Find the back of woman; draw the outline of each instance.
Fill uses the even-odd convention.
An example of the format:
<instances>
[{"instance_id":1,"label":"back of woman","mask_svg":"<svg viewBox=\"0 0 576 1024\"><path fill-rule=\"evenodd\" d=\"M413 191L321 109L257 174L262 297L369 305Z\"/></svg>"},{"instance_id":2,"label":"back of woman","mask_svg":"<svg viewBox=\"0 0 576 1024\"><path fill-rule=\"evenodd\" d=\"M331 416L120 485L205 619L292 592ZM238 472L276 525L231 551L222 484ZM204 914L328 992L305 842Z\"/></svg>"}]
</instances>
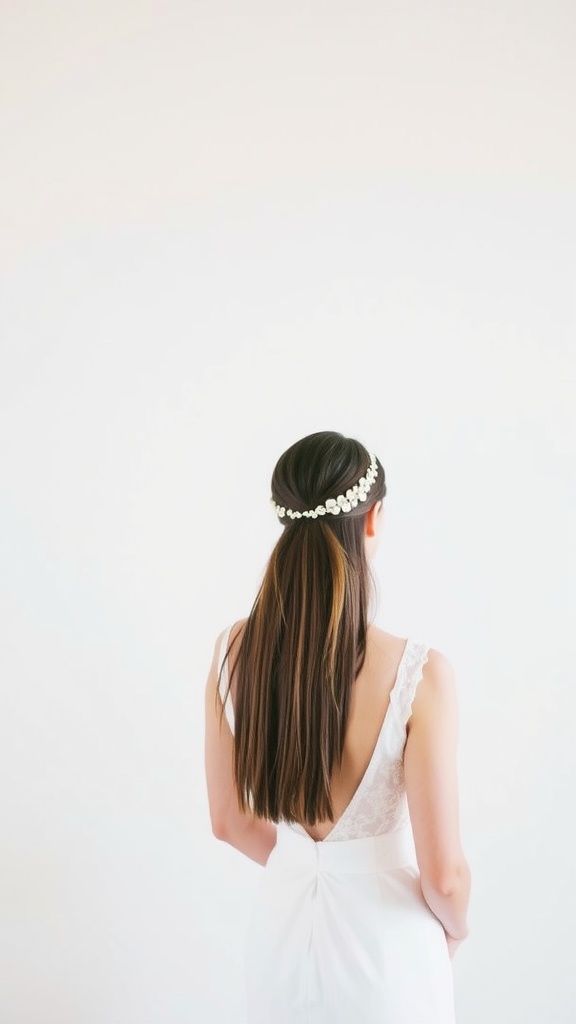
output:
<instances>
[{"instance_id":1,"label":"back of woman","mask_svg":"<svg viewBox=\"0 0 576 1024\"><path fill-rule=\"evenodd\" d=\"M206 692L206 774L214 833L265 866L249 934L246 963L249 1021L382 1022L389 1024L449 1024L454 1021L451 957L465 935L470 878L459 840L456 756L457 719L453 673L446 659L417 639L396 637L369 623L371 581L369 563L378 545L386 487L383 466L358 442L333 432L318 432L297 442L279 459L272 478L272 502L283 528L249 617L225 629L217 640Z\"/></svg>"}]
</instances>

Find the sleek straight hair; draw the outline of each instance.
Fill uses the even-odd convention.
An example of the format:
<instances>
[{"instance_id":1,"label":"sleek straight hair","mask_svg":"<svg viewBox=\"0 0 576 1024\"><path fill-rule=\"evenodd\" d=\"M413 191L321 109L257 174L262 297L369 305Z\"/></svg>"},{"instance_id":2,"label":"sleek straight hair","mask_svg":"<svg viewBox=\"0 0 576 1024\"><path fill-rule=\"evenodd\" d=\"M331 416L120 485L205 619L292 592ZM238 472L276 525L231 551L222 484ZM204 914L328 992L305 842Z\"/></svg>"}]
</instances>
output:
<instances>
[{"instance_id":1,"label":"sleek straight hair","mask_svg":"<svg viewBox=\"0 0 576 1024\"><path fill-rule=\"evenodd\" d=\"M334 768L341 762L352 687L364 661L372 578L365 553L365 520L368 510L386 495L385 473L377 460L377 476L365 500L347 512L308 518L281 518L283 532L271 554L256 598L231 659L232 643L226 654L231 661L228 687L234 675L234 771L239 807L271 821L314 823L334 819L330 783ZM288 448L277 462L271 480L272 503L301 513L345 493L366 475L371 456L361 443L336 432L326 431L309 434Z\"/></svg>"}]
</instances>

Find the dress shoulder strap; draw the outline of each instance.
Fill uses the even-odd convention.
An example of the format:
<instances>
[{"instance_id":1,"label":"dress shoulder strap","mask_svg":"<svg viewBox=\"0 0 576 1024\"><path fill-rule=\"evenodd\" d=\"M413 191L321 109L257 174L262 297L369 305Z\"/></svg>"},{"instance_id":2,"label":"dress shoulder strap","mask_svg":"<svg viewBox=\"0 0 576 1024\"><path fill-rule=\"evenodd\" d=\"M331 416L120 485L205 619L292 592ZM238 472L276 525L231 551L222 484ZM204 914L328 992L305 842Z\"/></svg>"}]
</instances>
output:
<instances>
[{"instance_id":1,"label":"dress shoulder strap","mask_svg":"<svg viewBox=\"0 0 576 1024\"><path fill-rule=\"evenodd\" d=\"M229 680L228 661L226 657L232 626L229 626L226 630L222 637L219 654L218 665L218 671L219 681L218 685L220 697L224 707L225 715L232 733L234 734L234 711L231 698L230 693L227 694Z\"/></svg>"},{"instance_id":2,"label":"dress shoulder strap","mask_svg":"<svg viewBox=\"0 0 576 1024\"><path fill-rule=\"evenodd\" d=\"M423 670L428 658L428 646L422 642L408 639L404 653L399 667L397 679L390 696L390 700L397 726L404 732L412 711L412 706L418 685L422 678Z\"/></svg>"}]
</instances>

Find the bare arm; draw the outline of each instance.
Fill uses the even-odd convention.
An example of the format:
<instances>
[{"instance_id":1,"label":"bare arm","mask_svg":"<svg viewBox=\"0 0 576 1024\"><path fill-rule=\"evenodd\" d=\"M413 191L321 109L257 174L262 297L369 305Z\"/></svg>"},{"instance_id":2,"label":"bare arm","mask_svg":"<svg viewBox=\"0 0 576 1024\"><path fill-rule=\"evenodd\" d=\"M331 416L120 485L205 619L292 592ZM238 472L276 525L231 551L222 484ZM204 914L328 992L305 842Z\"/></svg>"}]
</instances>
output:
<instances>
[{"instance_id":1,"label":"bare arm","mask_svg":"<svg viewBox=\"0 0 576 1024\"><path fill-rule=\"evenodd\" d=\"M218 691L218 656L222 635L217 640L206 687L205 704L205 771L211 821L214 836L228 843L261 865L265 864L276 842L276 828L274 824L242 812L238 805L234 783L233 769L234 739L225 716L221 716L222 703Z\"/></svg>"},{"instance_id":2,"label":"bare arm","mask_svg":"<svg viewBox=\"0 0 576 1024\"><path fill-rule=\"evenodd\" d=\"M451 664L437 651L430 651L413 705L405 752L405 781L423 894L431 910L441 921L452 949L468 935L467 916L470 893L470 871L462 850L460 836L457 775L457 751L458 717L455 679Z\"/></svg>"}]
</instances>

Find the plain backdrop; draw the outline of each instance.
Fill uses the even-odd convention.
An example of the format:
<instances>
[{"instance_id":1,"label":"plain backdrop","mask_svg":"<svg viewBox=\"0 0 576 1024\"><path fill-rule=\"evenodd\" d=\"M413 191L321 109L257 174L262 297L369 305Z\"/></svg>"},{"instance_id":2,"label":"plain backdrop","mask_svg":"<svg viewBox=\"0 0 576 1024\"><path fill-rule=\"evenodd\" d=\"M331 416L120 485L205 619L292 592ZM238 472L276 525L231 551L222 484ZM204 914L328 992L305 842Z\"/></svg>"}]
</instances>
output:
<instances>
[{"instance_id":1,"label":"plain backdrop","mask_svg":"<svg viewBox=\"0 0 576 1024\"><path fill-rule=\"evenodd\" d=\"M575 550L574 290L576 275L575 6L566 0L477 2L152 0L0 2L0 634L1 638L0 789L0 1019L3 1024L243 1024L242 938L261 869L211 836L203 774L203 693L215 638L222 628L248 612L279 526L269 505L270 472L283 449L311 430L332 429L355 435L378 454L387 474L386 528L377 559L379 624L440 649L454 664L459 682L462 834L473 875L471 934L454 961L458 1024L572 1024L576 1019L573 863Z\"/></svg>"}]
</instances>

